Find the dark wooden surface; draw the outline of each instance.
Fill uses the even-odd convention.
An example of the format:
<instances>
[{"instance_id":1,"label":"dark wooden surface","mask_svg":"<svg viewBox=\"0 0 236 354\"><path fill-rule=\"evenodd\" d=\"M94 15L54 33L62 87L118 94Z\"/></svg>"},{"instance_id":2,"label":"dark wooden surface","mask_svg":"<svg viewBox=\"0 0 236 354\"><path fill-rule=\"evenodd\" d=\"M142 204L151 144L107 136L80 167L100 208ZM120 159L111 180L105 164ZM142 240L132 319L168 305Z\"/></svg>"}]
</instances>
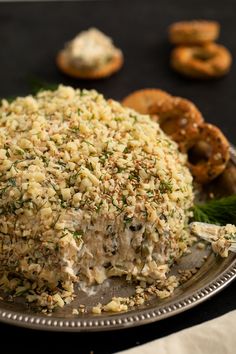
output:
<instances>
[{"instance_id":1,"label":"dark wooden surface","mask_svg":"<svg viewBox=\"0 0 236 354\"><path fill-rule=\"evenodd\" d=\"M185 97L194 101L202 112L206 120L219 126L232 142L236 143L235 135L236 131L236 91L235 87L236 70L234 64L229 75L219 80L207 81L196 81L185 79L173 72L169 67L169 56L171 48L167 40L167 26L174 21L185 19L202 18L218 20L222 26L219 42L228 47L235 57L236 51L235 31L236 27L236 2L232 0L218 1L214 0L198 1L177 0L141 1L111 1L21 3L0 3L0 97L29 94L31 88L29 84L31 76L53 83L63 83L79 87L94 88L108 96L119 100L133 90L146 87L159 87L173 94ZM130 329L105 333L82 334L76 333L54 333L35 331L0 324L2 347L9 343L9 336L13 339L9 345L15 352L20 346L26 353L33 350L28 338L34 342L34 350L43 352L46 348L54 353L59 352L68 344L68 350L77 348L77 353L111 353L155 339L218 316L236 308L235 294L236 282L208 301L182 314L153 324ZM78 32L92 26L97 27L112 37L117 45L124 51L125 66L118 74L108 79L95 82L78 81L70 79L59 72L55 65L55 55L60 48Z\"/></svg>"}]
</instances>

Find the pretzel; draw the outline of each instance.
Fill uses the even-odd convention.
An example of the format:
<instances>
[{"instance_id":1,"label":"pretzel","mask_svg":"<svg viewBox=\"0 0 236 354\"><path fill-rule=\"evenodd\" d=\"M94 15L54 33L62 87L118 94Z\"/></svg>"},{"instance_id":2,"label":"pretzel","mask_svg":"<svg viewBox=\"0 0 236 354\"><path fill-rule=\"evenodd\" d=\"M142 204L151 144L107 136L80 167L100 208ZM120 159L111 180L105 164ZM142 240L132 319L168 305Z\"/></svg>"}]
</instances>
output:
<instances>
[{"instance_id":1,"label":"pretzel","mask_svg":"<svg viewBox=\"0 0 236 354\"><path fill-rule=\"evenodd\" d=\"M171 66L177 71L187 76L194 78L216 78L225 75L229 70L232 62L232 58L230 53L224 46L213 43L209 43L202 46L183 46L177 47L172 51L171 58Z\"/></svg>"},{"instance_id":2,"label":"pretzel","mask_svg":"<svg viewBox=\"0 0 236 354\"><path fill-rule=\"evenodd\" d=\"M177 22L173 24L169 27L169 39L172 44L179 45L185 44L186 45L191 45L195 44L199 45L214 41L218 38L220 30L220 26L218 22L214 21L194 20L192 21L187 21Z\"/></svg>"},{"instance_id":3,"label":"pretzel","mask_svg":"<svg viewBox=\"0 0 236 354\"><path fill-rule=\"evenodd\" d=\"M198 130L188 135L187 139L179 144L179 150L185 153L189 153L191 149L198 146L199 143L207 144L207 149L203 148L203 158L197 161L192 162L189 156L188 164L192 174L197 182L204 184L208 183L222 173L226 167L228 161L230 157L228 140L226 138L219 128L211 124L204 123L198 126Z\"/></svg>"},{"instance_id":4,"label":"pretzel","mask_svg":"<svg viewBox=\"0 0 236 354\"><path fill-rule=\"evenodd\" d=\"M173 97L166 92L159 89L141 89L143 90L139 90L135 91L123 99L122 104L127 107L131 108L142 114L151 114L150 111L150 107L151 107L155 104L159 106L166 105L172 98Z\"/></svg>"},{"instance_id":5,"label":"pretzel","mask_svg":"<svg viewBox=\"0 0 236 354\"><path fill-rule=\"evenodd\" d=\"M145 114L149 114L158 121L163 131L178 143L180 152L188 154L192 148L198 146L203 141L205 145L201 149L201 153L204 157L203 161L192 162L189 156L188 163L190 169L197 182L204 184L209 182L223 172L229 159L229 143L221 131L213 125L205 123L201 113L193 103L186 99L178 97L174 97L163 91L158 89L144 89L135 92L126 97L122 102L125 106L135 109L140 113ZM207 145L207 152L206 149L206 143Z\"/></svg>"},{"instance_id":6,"label":"pretzel","mask_svg":"<svg viewBox=\"0 0 236 354\"><path fill-rule=\"evenodd\" d=\"M188 100L183 98L177 97L172 97L172 99L168 101L168 103L161 105L154 104L149 110L151 115L155 113L158 117L158 121L163 131L168 135L175 141L179 143L186 140L188 136L197 133L198 129L198 125L203 122L203 118L200 112L194 104Z\"/></svg>"}]
</instances>

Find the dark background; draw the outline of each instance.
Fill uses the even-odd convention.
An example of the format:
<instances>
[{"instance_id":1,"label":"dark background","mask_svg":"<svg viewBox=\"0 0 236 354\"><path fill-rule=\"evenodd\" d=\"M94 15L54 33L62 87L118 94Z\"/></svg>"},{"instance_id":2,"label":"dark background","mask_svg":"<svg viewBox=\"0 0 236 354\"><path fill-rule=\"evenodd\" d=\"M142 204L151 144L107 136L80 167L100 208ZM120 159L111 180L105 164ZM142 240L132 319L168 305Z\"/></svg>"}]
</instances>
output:
<instances>
[{"instance_id":1,"label":"dark background","mask_svg":"<svg viewBox=\"0 0 236 354\"><path fill-rule=\"evenodd\" d=\"M75 87L95 88L107 97L120 99L132 91L143 87L157 87L168 91L173 94L191 99L201 110L206 120L219 126L231 141L235 143L236 121L236 71L234 63L229 75L221 79L208 81L198 81L186 79L173 72L169 67L169 57L171 48L167 40L167 28L173 21L201 18L218 20L222 26L219 42L229 48L235 58L236 51L236 0L217 1L213 0L172 0L146 1L135 0L131 1L106 1L19 3L0 3L0 97L29 94L32 88L29 82L32 77L51 83L60 83L69 84ZM70 350L75 347L77 353L110 353L155 339L218 316L236 308L235 292L236 286L235 282L226 289L211 299L193 309L174 317L153 324L130 329L104 333L54 333L33 331L0 324L1 342L2 347L8 344L12 351L22 348L24 352L35 351L47 351L60 352L65 346ZM97 27L113 38L116 45L124 51L125 65L119 73L108 79L90 82L75 80L68 78L59 72L55 65L56 52L63 47L64 43L74 37L78 32L92 26ZM9 343L9 335L14 339ZM33 347L28 341L33 340Z\"/></svg>"}]
</instances>

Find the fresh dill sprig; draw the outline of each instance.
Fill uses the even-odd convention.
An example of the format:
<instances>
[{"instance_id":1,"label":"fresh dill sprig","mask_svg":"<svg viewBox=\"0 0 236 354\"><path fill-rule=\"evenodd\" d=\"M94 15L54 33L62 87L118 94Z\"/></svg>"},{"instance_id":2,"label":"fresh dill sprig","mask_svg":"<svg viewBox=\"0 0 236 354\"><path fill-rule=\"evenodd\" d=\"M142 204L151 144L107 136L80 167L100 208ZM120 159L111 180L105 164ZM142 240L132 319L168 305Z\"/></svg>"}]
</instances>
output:
<instances>
[{"instance_id":1,"label":"fresh dill sprig","mask_svg":"<svg viewBox=\"0 0 236 354\"><path fill-rule=\"evenodd\" d=\"M55 91L58 87L60 85L56 84L53 84L37 78L37 77L32 76L28 78L28 83L30 87L30 93L34 95L35 95L41 91L48 90ZM17 97L18 96L8 96L10 97L6 97L0 98L0 104L1 106L1 101L4 99L8 101L10 103L14 101Z\"/></svg>"},{"instance_id":2,"label":"fresh dill sprig","mask_svg":"<svg viewBox=\"0 0 236 354\"><path fill-rule=\"evenodd\" d=\"M173 189L172 183L171 180L165 181L163 179L160 183L159 190L161 194L167 193L169 192L171 193Z\"/></svg>"},{"instance_id":3,"label":"fresh dill sprig","mask_svg":"<svg viewBox=\"0 0 236 354\"><path fill-rule=\"evenodd\" d=\"M30 90L33 95L35 95L41 91L45 90L49 90L54 91L58 88L59 85L57 84L53 84L40 79L34 76L32 76L28 78L28 82L30 87Z\"/></svg>"},{"instance_id":4,"label":"fresh dill sprig","mask_svg":"<svg viewBox=\"0 0 236 354\"><path fill-rule=\"evenodd\" d=\"M7 100L9 104L13 102L17 97L18 96L7 96L9 97L1 98L0 99L1 102L3 99Z\"/></svg>"},{"instance_id":5,"label":"fresh dill sprig","mask_svg":"<svg viewBox=\"0 0 236 354\"><path fill-rule=\"evenodd\" d=\"M232 224L236 224L236 195L231 195L233 196L226 197L219 199L214 199L203 204L195 204L193 208L193 217L195 221L221 225Z\"/></svg>"}]
</instances>

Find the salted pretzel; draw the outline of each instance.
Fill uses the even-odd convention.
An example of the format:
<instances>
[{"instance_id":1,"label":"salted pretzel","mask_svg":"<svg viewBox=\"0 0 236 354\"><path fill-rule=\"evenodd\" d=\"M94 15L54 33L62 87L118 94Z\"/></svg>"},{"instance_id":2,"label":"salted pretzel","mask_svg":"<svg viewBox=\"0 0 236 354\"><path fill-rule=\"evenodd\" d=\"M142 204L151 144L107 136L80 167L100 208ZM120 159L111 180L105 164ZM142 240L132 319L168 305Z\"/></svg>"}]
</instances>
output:
<instances>
[{"instance_id":1,"label":"salted pretzel","mask_svg":"<svg viewBox=\"0 0 236 354\"><path fill-rule=\"evenodd\" d=\"M229 159L229 143L221 131L213 125L205 123L201 113L193 103L186 99L178 97L174 97L161 90L155 89L145 89L136 91L125 98L122 103L126 106L134 109L143 114L149 114L156 119L164 132L177 142L181 152L188 154L188 165L196 181L202 184L209 182L223 172ZM197 150L202 150L194 163L190 157L190 153L192 149ZM198 148L202 141L203 143L200 149Z\"/></svg>"},{"instance_id":2,"label":"salted pretzel","mask_svg":"<svg viewBox=\"0 0 236 354\"><path fill-rule=\"evenodd\" d=\"M201 46L180 46L173 49L171 55L171 60L170 62L173 69L184 75L189 77L203 79L220 77L226 74L229 70L232 62L232 58L230 53L227 48L221 45L213 43L209 43Z\"/></svg>"},{"instance_id":3,"label":"salted pretzel","mask_svg":"<svg viewBox=\"0 0 236 354\"><path fill-rule=\"evenodd\" d=\"M134 109L143 114L148 114L158 121L161 127L166 134L171 136L174 141L178 142L184 140L189 133L192 134L195 132L197 125L203 122L203 117L195 105L191 102L185 99L171 96L170 94L158 89L144 89L142 90L136 91L125 98L122 102L123 105Z\"/></svg>"},{"instance_id":4,"label":"salted pretzel","mask_svg":"<svg viewBox=\"0 0 236 354\"><path fill-rule=\"evenodd\" d=\"M168 135L175 141L179 143L186 140L188 136L197 133L198 129L198 125L203 122L203 118L200 112L194 104L188 100L183 98L177 97L171 97L173 98L167 102L169 103L164 105L159 106L155 103L149 110L151 115L156 114L158 117L158 121L163 131Z\"/></svg>"},{"instance_id":5,"label":"salted pretzel","mask_svg":"<svg viewBox=\"0 0 236 354\"><path fill-rule=\"evenodd\" d=\"M218 38L220 30L220 26L218 22L214 21L198 20L191 21L184 21L173 23L169 28L169 39L172 44L179 45L183 44L188 45L196 44L199 45L214 41Z\"/></svg>"},{"instance_id":6,"label":"salted pretzel","mask_svg":"<svg viewBox=\"0 0 236 354\"><path fill-rule=\"evenodd\" d=\"M188 164L192 174L197 182L204 184L208 183L222 173L226 167L228 161L230 157L229 148L229 142L219 128L211 124L205 123L199 125L198 130L188 135L186 140L181 142L179 146L180 151L189 154L190 151L194 149L194 147L199 147L199 144L203 144L204 146L201 153L202 156L192 163L190 156L189 157Z\"/></svg>"}]
</instances>

